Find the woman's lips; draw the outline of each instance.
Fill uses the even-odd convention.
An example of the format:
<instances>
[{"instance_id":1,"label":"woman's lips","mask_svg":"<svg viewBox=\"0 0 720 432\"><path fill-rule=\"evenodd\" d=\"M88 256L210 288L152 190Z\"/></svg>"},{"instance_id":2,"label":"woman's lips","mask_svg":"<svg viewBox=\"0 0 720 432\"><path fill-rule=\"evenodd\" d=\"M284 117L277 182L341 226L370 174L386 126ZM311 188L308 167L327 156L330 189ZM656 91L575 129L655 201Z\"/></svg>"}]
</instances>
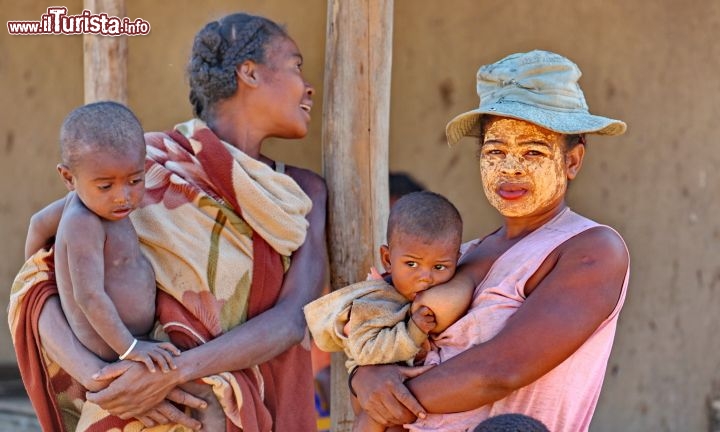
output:
<instances>
[{"instance_id":1,"label":"woman's lips","mask_svg":"<svg viewBox=\"0 0 720 432\"><path fill-rule=\"evenodd\" d=\"M501 197L506 200L515 200L521 198L528 193L528 189L526 186L517 184L506 184L508 183L499 185L497 190L497 194Z\"/></svg>"}]
</instances>

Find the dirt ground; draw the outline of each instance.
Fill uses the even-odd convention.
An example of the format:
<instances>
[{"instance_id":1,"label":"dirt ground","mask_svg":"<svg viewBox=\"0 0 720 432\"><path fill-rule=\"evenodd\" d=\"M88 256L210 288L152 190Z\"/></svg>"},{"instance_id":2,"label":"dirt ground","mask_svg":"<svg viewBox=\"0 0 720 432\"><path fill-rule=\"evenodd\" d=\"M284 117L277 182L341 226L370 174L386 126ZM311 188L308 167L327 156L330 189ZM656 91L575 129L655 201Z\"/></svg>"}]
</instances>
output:
<instances>
[{"instance_id":1,"label":"dirt ground","mask_svg":"<svg viewBox=\"0 0 720 432\"><path fill-rule=\"evenodd\" d=\"M10 365L8 366L0 366L0 432L40 432L41 430L20 378L16 365Z\"/></svg>"}]
</instances>

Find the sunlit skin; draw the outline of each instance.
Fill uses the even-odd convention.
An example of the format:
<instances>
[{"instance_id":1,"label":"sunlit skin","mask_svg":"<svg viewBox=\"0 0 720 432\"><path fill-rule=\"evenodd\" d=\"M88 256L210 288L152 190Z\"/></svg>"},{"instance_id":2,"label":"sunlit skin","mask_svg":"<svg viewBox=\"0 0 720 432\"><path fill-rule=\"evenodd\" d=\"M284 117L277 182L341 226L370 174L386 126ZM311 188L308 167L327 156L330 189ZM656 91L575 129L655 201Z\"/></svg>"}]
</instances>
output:
<instances>
[{"instance_id":1,"label":"sunlit skin","mask_svg":"<svg viewBox=\"0 0 720 432\"><path fill-rule=\"evenodd\" d=\"M452 278L456 271L461 241L460 235L440 235L430 240L421 236L396 231L391 237L388 245L380 246L380 257L386 272L390 273L393 287L411 303L411 318L420 330L427 334L442 331L464 313L469 303L469 294L458 292L444 292L435 294L430 288L443 284ZM350 325L349 320L343 330L346 335L350 334Z\"/></svg>"},{"instance_id":2,"label":"sunlit skin","mask_svg":"<svg viewBox=\"0 0 720 432\"><path fill-rule=\"evenodd\" d=\"M380 247L380 257L386 272L391 274L393 287L411 303L411 318L423 333L436 334L444 330L464 312L469 304L472 290L460 290L436 292L431 288L449 281L455 273L460 252L461 237L457 234L440 234L431 239L403 232L394 232L386 245ZM364 412L358 411L353 427L353 431L366 431L371 432L402 429L387 429ZM349 323L344 327L345 335L349 334L350 328Z\"/></svg>"},{"instance_id":3,"label":"sunlit skin","mask_svg":"<svg viewBox=\"0 0 720 432\"><path fill-rule=\"evenodd\" d=\"M264 87L264 101L269 104L273 104L282 114L275 117L285 123L276 125L277 132L273 135L283 138L301 138L307 135L312 105L312 95L314 90L304 78L302 72L303 58L295 42L287 37L275 37L268 50L268 60L266 64L260 64L256 66L265 72L268 85Z\"/></svg>"},{"instance_id":4,"label":"sunlit skin","mask_svg":"<svg viewBox=\"0 0 720 432\"><path fill-rule=\"evenodd\" d=\"M405 233L394 233L389 241L389 245L382 246L380 252L384 267L391 275L394 288L412 302L411 311L413 321L426 333L437 334L443 331L465 313L470 302L473 287L447 287L443 285L455 275L461 240L461 236L457 233L437 235L431 240Z\"/></svg>"},{"instance_id":5,"label":"sunlit skin","mask_svg":"<svg viewBox=\"0 0 720 432\"><path fill-rule=\"evenodd\" d=\"M313 103L312 98L315 91L311 84L306 81L302 73L303 57L295 42L290 37L277 36L271 39L266 49L266 62L261 64L248 59L236 67L239 90L233 97L217 102L213 117L209 122L210 127L223 140L237 147L250 156L260 158L259 143L266 138L273 137L288 139L304 138L308 133ZM244 123L236 124L236 118L244 118ZM250 124L254 126L250 129L246 128Z\"/></svg>"},{"instance_id":6,"label":"sunlit skin","mask_svg":"<svg viewBox=\"0 0 720 432\"><path fill-rule=\"evenodd\" d=\"M137 417L147 426L158 424L179 422L198 431L200 423L172 405L168 400L190 407L201 421L203 430L224 430L226 419L218 402L207 385L200 389L187 387L198 378L232 370L246 369L274 358L305 338L305 320L301 307L319 296L324 286L327 272L327 258L325 232L326 187L322 178L309 170L286 165L286 174L294 179L313 201L312 211L306 216L310 224L305 243L292 255L292 262L283 279L281 301L264 313L216 338L211 342L184 352L176 361L177 369L164 374L153 374L131 362L118 362L107 365L96 357L88 354L72 335L58 306L44 308L41 318L41 332L48 345L49 355L55 359L89 390L88 400L123 418ZM234 94L206 108L210 114L207 124L218 138L254 158L273 166L274 162L262 154L262 144L267 137L304 138L308 132L314 89L302 76L302 57L295 43L289 37L277 36L266 42L266 65L248 59L235 66L237 89ZM26 251L36 251L55 230L65 201L59 200L38 214L26 241ZM209 404L191 395L208 396ZM179 391L180 386L190 393Z\"/></svg>"},{"instance_id":7,"label":"sunlit skin","mask_svg":"<svg viewBox=\"0 0 720 432\"><path fill-rule=\"evenodd\" d=\"M160 379L137 368L129 368L104 391L88 395L88 399L115 414L135 416L154 406L180 384L186 389L195 379L227 371L244 369L274 358L294 345L301 342L305 336L305 320L301 307L319 296L324 286L327 267L325 232L325 210L326 188L323 179L309 170L286 165L285 173L296 181L313 201L312 209L307 216L309 228L305 242L292 256L292 262L283 279L281 301L267 311L244 324L236 327L209 343L184 352L177 360L178 369ZM291 37L277 36L267 41L265 64L247 60L236 65L237 90L233 95L208 108L213 114L207 124L217 137L254 158L274 166L274 161L262 154L262 146L266 138L300 139L308 134L314 89L305 79L302 72L303 56ZM203 423L203 430L222 430L226 421L216 398L211 397L209 407L194 412ZM110 366L100 374L111 378L118 368ZM189 392L202 396L212 389L204 385L203 394L192 388ZM141 389L137 388L136 382L144 382Z\"/></svg>"},{"instance_id":8,"label":"sunlit skin","mask_svg":"<svg viewBox=\"0 0 720 432\"><path fill-rule=\"evenodd\" d=\"M519 217L530 216L563 200L567 187L568 176L566 170L566 162L563 139L563 135L524 121L507 118L491 118L486 125L484 140L480 149L480 170L484 191L490 203L505 217Z\"/></svg>"},{"instance_id":9,"label":"sunlit skin","mask_svg":"<svg viewBox=\"0 0 720 432\"><path fill-rule=\"evenodd\" d=\"M72 167L62 164L58 165L59 172L69 190L74 190L84 205L94 213L105 220L116 221L127 217L139 204L145 194L145 169L144 165L145 157L145 151L144 142L138 145L118 152L103 150L94 151L92 157L83 157Z\"/></svg>"},{"instance_id":10,"label":"sunlit skin","mask_svg":"<svg viewBox=\"0 0 720 432\"><path fill-rule=\"evenodd\" d=\"M154 344L146 341L134 342L136 336L144 337L150 330L154 320L155 278L150 264L141 253L137 236L128 216L139 204L145 192L144 182L145 174L144 165L145 149L144 140L129 143L121 150L98 146L91 143L78 143L73 151L76 155L71 165L59 164L58 170L66 185L74 194L69 195L57 232L55 247L56 279L60 298L67 321L80 342L104 360L113 361L127 349L125 357L131 360L144 363L150 371L155 371L155 362L164 372L175 366L171 355L179 355L179 351L170 344Z\"/></svg>"},{"instance_id":11,"label":"sunlit skin","mask_svg":"<svg viewBox=\"0 0 720 432\"><path fill-rule=\"evenodd\" d=\"M359 405L376 422L386 426L407 424L427 413L451 413L474 409L505 397L514 391L540 378L570 356L589 338L616 307L627 271L629 259L622 239L612 229L597 227L580 233L557 247L524 283L523 290L527 300L495 337L429 369L383 365L363 366L358 369L351 384L358 396ZM504 222L499 229L485 237L464 255L454 277L446 283L419 294L418 299L430 293L466 286L477 287L484 279L497 259L524 238L552 219L566 208L565 197L568 182L574 179L581 169L584 156L584 145L580 144L566 150L566 137L520 120L491 117L484 122L485 136L480 148L480 165L483 185L488 198L501 214Z\"/></svg>"},{"instance_id":12,"label":"sunlit skin","mask_svg":"<svg viewBox=\"0 0 720 432\"><path fill-rule=\"evenodd\" d=\"M439 237L430 241L418 236L405 233L395 233L389 244L381 246L380 251L381 259L386 271L391 273L393 285L397 291L410 301L413 301L418 293L431 287L448 281L455 272L457 260L459 256L459 247L460 239L449 236Z\"/></svg>"}]
</instances>

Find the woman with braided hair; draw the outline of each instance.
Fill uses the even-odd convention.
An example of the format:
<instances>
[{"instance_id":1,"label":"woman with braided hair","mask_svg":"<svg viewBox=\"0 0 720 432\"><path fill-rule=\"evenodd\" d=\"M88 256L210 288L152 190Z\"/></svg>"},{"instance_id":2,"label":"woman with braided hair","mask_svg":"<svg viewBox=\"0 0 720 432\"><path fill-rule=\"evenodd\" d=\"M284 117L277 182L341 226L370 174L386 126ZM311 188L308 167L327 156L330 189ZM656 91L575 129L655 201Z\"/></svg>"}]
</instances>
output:
<instances>
[{"instance_id":1,"label":"woman with braided hair","mask_svg":"<svg viewBox=\"0 0 720 432\"><path fill-rule=\"evenodd\" d=\"M323 179L310 171L276 162L261 154L263 140L270 137L297 139L307 135L314 90L302 77L302 54L283 28L266 18L237 13L207 24L195 37L188 69L191 102L197 117L167 132L146 134L146 197L131 218L145 255L155 270L157 286L157 322L152 338L171 341L184 352L175 358L176 370L152 373L125 360L108 364L83 347L71 333L50 283L37 284L37 280L52 281L52 271L42 264L45 257L34 254L16 280L13 314L28 322L23 328L29 335L14 330L14 337L37 342L39 365L31 372L51 393L44 403L33 401L38 412L49 418L48 430L139 430L146 426L166 425L154 430L269 431L313 430L315 426L311 367L302 306L319 296L326 279L327 261L324 233L326 189ZM37 252L55 232L64 199L51 204L32 218L26 248L27 255ZM43 289L46 294L32 306L24 305L28 293ZM100 407L91 413L84 406Z\"/></svg>"}]
</instances>

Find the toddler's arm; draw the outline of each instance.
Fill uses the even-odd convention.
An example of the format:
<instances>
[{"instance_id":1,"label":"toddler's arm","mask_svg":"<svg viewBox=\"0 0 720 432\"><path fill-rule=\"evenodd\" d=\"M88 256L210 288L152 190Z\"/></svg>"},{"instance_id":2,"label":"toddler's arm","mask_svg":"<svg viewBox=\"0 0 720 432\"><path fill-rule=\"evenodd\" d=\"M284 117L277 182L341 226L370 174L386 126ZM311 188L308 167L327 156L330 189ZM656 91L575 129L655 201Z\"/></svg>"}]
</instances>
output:
<instances>
[{"instance_id":1,"label":"toddler's arm","mask_svg":"<svg viewBox=\"0 0 720 432\"><path fill-rule=\"evenodd\" d=\"M37 251L48 245L56 234L66 200L66 196L47 206L33 215L30 220L25 246L25 259L27 259Z\"/></svg>"},{"instance_id":2,"label":"toddler's arm","mask_svg":"<svg viewBox=\"0 0 720 432\"><path fill-rule=\"evenodd\" d=\"M98 335L119 355L121 360L125 358L145 363L150 371L155 371L154 362L165 372L175 367L171 357L181 353L172 344L166 343L158 344L136 340L122 321L115 306L105 290L104 255L105 232L101 222L97 217L87 214L75 214L72 219L63 222L64 236L73 240L66 243L64 251L67 257L67 263L73 291L74 300Z\"/></svg>"},{"instance_id":3,"label":"toddler's arm","mask_svg":"<svg viewBox=\"0 0 720 432\"><path fill-rule=\"evenodd\" d=\"M435 317L436 325L431 332L434 334L439 334L465 314L472 301L473 293L476 285L472 276L463 272L461 267L450 281L440 285L435 286L417 294L413 302L411 309L413 315L424 307L430 309Z\"/></svg>"}]
</instances>

